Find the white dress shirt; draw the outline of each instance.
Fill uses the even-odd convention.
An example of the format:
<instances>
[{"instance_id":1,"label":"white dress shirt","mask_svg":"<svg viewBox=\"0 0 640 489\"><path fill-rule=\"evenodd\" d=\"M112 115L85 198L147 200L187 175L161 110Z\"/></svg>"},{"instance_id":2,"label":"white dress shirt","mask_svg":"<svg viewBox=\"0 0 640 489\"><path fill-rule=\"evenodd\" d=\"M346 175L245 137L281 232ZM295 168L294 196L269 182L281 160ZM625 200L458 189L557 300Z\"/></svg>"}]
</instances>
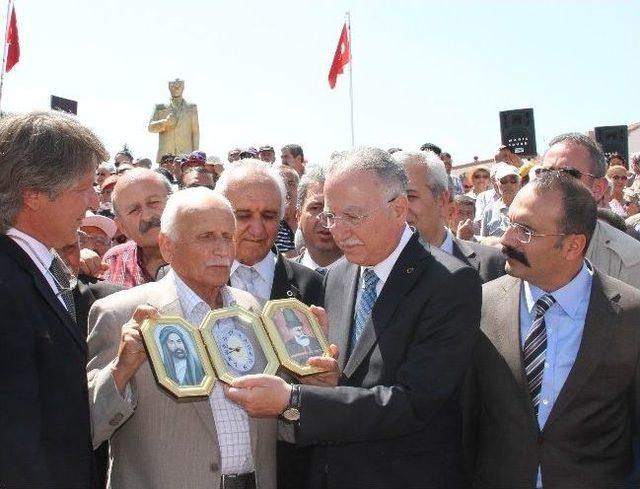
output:
<instances>
[{"instance_id":1,"label":"white dress shirt","mask_svg":"<svg viewBox=\"0 0 640 489\"><path fill-rule=\"evenodd\" d=\"M242 264L235 259L231 267L230 279L232 287L238 288L250 292L258 298L265 301L269 300L275 272L275 268L277 257L273 252L269 251L269 253L259 262L250 267ZM237 271L239 267L252 268L257 272L255 280L250 284L246 283Z\"/></svg>"},{"instance_id":2,"label":"white dress shirt","mask_svg":"<svg viewBox=\"0 0 640 489\"><path fill-rule=\"evenodd\" d=\"M453 235L450 229L446 228L446 233L444 241L443 241L439 247L440 249L450 255L453 255Z\"/></svg>"},{"instance_id":3,"label":"white dress shirt","mask_svg":"<svg viewBox=\"0 0 640 489\"><path fill-rule=\"evenodd\" d=\"M59 292L58 285L49 269L52 263L54 256L50 249L42 243L29 235L17 229L12 227L6 233L13 241L25 251L43 275L56 296L65 309L67 308Z\"/></svg>"},{"instance_id":4,"label":"white dress shirt","mask_svg":"<svg viewBox=\"0 0 640 489\"><path fill-rule=\"evenodd\" d=\"M307 250L305 250L299 263L315 271L319 268L324 268L326 267L322 267L316 263L310 255Z\"/></svg>"},{"instance_id":5,"label":"white dress shirt","mask_svg":"<svg viewBox=\"0 0 640 489\"><path fill-rule=\"evenodd\" d=\"M247 413L240 407L225 397L221 381L216 383L209 398L218 438L221 460L220 468L222 474L242 474L254 471L254 462L252 456L249 421ZM175 272L171 271L182 310L187 320L197 327L211 309L198 295L185 284ZM224 286L222 291L223 307L232 306L232 298Z\"/></svg>"},{"instance_id":6,"label":"white dress shirt","mask_svg":"<svg viewBox=\"0 0 640 489\"><path fill-rule=\"evenodd\" d=\"M376 286L376 293L378 298L399 256L406 245L413 235L411 228L405 223L405 228L398 244L392 253L385 259L383 261L372 267L360 267L360 281L362 281L363 272L365 268L372 268L379 280ZM360 287L363 287L362 282Z\"/></svg>"}]
</instances>

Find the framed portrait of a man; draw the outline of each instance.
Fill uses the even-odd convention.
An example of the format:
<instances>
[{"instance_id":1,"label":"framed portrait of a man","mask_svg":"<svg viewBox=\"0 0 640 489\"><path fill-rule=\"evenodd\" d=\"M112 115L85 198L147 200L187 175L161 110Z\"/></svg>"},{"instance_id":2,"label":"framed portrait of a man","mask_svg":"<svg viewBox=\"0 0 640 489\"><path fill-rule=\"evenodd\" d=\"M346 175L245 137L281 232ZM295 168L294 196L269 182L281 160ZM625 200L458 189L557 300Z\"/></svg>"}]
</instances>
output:
<instances>
[{"instance_id":1,"label":"framed portrait of a man","mask_svg":"<svg viewBox=\"0 0 640 489\"><path fill-rule=\"evenodd\" d=\"M207 356L206 349L198 329L180 317L163 317L157 320L146 320L141 326L141 331L151 366L157 381L164 388L177 397L192 397L209 396L215 381L215 374Z\"/></svg>"},{"instance_id":2,"label":"framed portrait of a man","mask_svg":"<svg viewBox=\"0 0 640 489\"><path fill-rule=\"evenodd\" d=\"M316 318L307 306L296 299L281 299L267 302L262 313L262 317L267 331L282 365L292 372L300 376L308 375L320 372L318 368L308 365L308 359L315 356L329 356L328 343L324 334Z\"/></svg>"},{"instance_id":3,"label":"framed portrait of a man","mask_svg":"<svg viewBox=\"0 0 640 489\"><path fill-rule=\"evenodd\" d=\"M218 377L222 382L230 383L236 378L244 375L255 374L275 374L279 366L278 358L275 353L262 324L261 318L253 313L238 306L228 308L213 310L204 319L200 327L201 334Z\"/></svg>"}]
</instances>

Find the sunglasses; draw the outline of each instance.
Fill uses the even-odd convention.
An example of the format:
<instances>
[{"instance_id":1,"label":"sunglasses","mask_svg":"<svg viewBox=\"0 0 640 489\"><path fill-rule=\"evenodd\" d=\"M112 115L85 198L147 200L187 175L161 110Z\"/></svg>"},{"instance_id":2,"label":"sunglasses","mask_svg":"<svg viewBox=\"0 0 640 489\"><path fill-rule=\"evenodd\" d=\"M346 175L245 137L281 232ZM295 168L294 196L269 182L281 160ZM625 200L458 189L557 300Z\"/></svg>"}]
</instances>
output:
<instances>
[{"instance_id":1,"label":"sunglasses","mask_svg":"<svg viewBox=\"0 0 640 489\"><path fill-rule=\"evenodd\" d=\"M477 175L473 175L473 179L489 179L489 175L487 174L475 174Z\"/></svg>"},{"instance_id":2,"label":"sunglasses","mask_svg":"<svg viewBox=\"0 0 640 489\"><path fill-rule=\"evenodd\" d=\"M627 181L628 178L627 175L612 175L610 178L617 181L618 180Z\"/></svg>"}]
</instances>

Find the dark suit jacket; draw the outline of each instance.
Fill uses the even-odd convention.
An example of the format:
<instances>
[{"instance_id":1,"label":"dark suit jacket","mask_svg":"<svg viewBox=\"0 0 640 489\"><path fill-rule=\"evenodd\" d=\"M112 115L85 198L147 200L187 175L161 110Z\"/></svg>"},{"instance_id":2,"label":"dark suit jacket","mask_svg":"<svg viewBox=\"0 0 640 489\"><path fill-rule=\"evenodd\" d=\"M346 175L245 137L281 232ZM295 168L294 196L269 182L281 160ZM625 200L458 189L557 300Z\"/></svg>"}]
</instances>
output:
<instances>
[{"instance_id":1,"label":"dark suit jacket","mask_svg":"<svg viewBox=\"0 0 640 489\"><path fill-rule=\"evenodd\" d=\"M45 278L26 253L7 236L0 235L0 308L2 315L0 350L0 390L2 398L0 402L0 488L88 488L92 481L92 456L86 370L86 344L72 318L54 294Z\"/></svg>"},{"instance_id":2,"label":"dark suit jacket","mask_svg":"<svg viewBox=\"0 0 640 489\"><path fill-rule=\"evenodd\" d=\"M465 388L465 447L470 470L474 477L474 487L490 489L532 489L536 486L537 468L541 464L542 480L545 489L561 488L602 489L622 487L632 468L632 438L640 412L638 397L640 393L640 291L596 271L594 275L590 301L579 351L576 360L542 431L538 427L525 379L520 342L519 309L521 280L507 275L484 286L481 328L483 333L475 348L472 367Z\"/></svg>"},{"instance_id":3,"label":"dark suit jacket","mask_svg":"<svg viewBox=\"0 0 640 489\"><path fill-rule=\"evenodd\" d=\"M278 253L270 299L273 300L278 299L295 298L308 305L315 305L322 306L324 302L324 295L323 280L320 274ZM299 447L283 442L277 442L277 480L279 489L303 489L308 486L309 448Z\"/></svg>"},{"instance_id":4,"label":"dark suit jacket","mask_svg":"<svg viewBox=\"0 0 640 489\"><path fill-rule=\"evenodd\" d=\"M278 252L271 292L270 300L289 298L296 298L308 305L313 305L322 306L324 301L323 277L319 273L289 259Z\"/></svg>"},{"instance_id":5,"label":"dark suit jacket","mask_svg":"<svg viewBox=\"0 0 640 489\"><path fill-rule=\"evenodd\" d=\"M299 444L313 446L310 488L462 488L461 439L461 416L459 406L459 392L477 334L480 316L481 284L475 271L438 249L427 252L415 234L400 255L372 310L372 316L348 361L344 361L351 329L359 279L359 267L341 258L326 274L325 304L329 319L329 340L340 348L343 373L337 388L301 386L301 416L296 438Z\"/></svg>"},{"instance_id":6,"label":"dark suit jacket","mask_svg":"<svg viewBox=\"0 0 640 489\"><path fill-rule=\"evenodd\" d=\"M73 290L73 294L76 310L77 323L83 337L86 341L87 334L88 318L88 312L95 301L118 291L125 290L124 287L81 274L78 278L78 284Z\"/></svg>"},{"instance_id":7,"label":"dark suit jacket","mask_svg":"<svg viewBox=\"0 0 640 489\"><path fill-rule=\"evenodd\" d=\"M473 242L459 239L453 236L453 255L475 269L478 273L483 284L506 274L505 267L506 257L499 249Z\"/></svg>"},{"instance_id":8,"label":"dark suit jacket","mask_svg":"<svg viewBox=\"0 0 640 489\"><path fill-rule=\"evenodd\" d=\"M88 332L88 314L91 307L95 301L118 291L125 290L125 287L102 281L96 278L81 274L78 278L77 286L73 289L73 295L75 304L76 312L77 325L83 338L86 340ZM108 442L104 441L94 452L96 478L95 483L96 489L106 488L108 465Z\"/></svg>"}]
</instances>

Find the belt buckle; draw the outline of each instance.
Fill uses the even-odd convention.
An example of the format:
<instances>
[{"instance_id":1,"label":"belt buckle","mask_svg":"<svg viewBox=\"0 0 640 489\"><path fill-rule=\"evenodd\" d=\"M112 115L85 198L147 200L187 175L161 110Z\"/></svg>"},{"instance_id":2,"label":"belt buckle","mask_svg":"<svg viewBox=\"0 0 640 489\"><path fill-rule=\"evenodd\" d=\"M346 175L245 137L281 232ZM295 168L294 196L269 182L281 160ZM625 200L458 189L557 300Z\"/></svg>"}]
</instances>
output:
<instances>
[{"instance_id":1,"label":"belt buckle","mask_svg":"<svg viewBox=\"0 0 640 489\"><path fill-rule=\"evenodd\" d=\"M249 477L253 477L255 473L247 473L243 474L221 474L221 489L244 489L248 487Z\"/></svg>"}]
</instances>

